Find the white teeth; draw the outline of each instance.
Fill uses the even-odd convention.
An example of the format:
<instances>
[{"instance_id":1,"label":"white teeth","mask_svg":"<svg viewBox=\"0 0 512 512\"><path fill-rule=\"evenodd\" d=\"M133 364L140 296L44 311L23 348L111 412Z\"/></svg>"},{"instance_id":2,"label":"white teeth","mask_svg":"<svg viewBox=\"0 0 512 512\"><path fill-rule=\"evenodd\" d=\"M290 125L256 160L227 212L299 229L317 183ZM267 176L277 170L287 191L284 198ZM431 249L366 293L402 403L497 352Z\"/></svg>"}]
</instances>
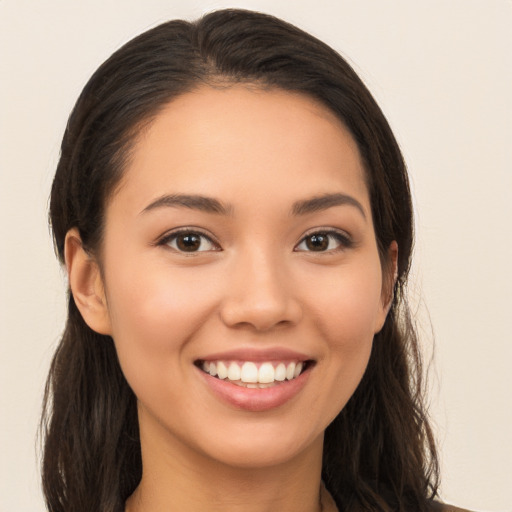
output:
<instances>
[{"instance_id":1,"label":"white teeth","mask_svg":"<svg viewBox=\"0 0 512 512\"><path fill-rule=\"evenodd\" d=\"M233 381L240 380L241 374L241 370L238 364L234 362L233 362L229 365L227 378Z\"/></svg>"},{"instance_id":2,"label":"white teeth","mask_svg":"<svg viewBox=\"0 0 512 512\"><path fill-rule=\"evenodd\" d=\"M241 372L241 378L242 382L249 383L258 383L258 369L256 365L252 362L245 362L242 367Z\"/></svg>"},{"instance_id":3,"label":"white teeth","mask_svg":"<svg viewBox=\"0 0 512 512\"><path fill-rule=\"evenodd\" d=\"M227 379L244 386L252 388L257 387L261 388L270 387L276 382L282 382L286 380L291 380L298 377L301 373L304 367L304 362L279 363L274 367L275 363L267 362L260 363L259 369L256 363L249 361L244 362L241 366L235 361L229 363L222 361L202 361L201 368L207 373L222 380Z\"/></svg>"},{"instance_id":4,"label":"white teeth","mask_svg":"<svg viewBox=\"0 0 512 512\"><path fill-rule=\"evenodd\" d=\"M228 377L228 370L225 364L221 361L220 360L217 364L217 374L220 380L221 378L222 380Z\"/></svg>"},{"instance_id":5,"label":"white teeth","mask_svg":"<svg viewBox=\"0 0 512 512\"><path fill-rule=\"evenodd\" d=\"M245 383L240 380L238 381L233 381L232 383L240 387L255 389L260 388L258 389L263 389L267 388L272 387L276 384L272 383Z\"/></svg>"},{"instance_id":6,"label":"white teeth","mask_svg":"<svg viewBox=\"0 0 512 512\"><path fill-rule=\"evenodd\" d=\"M274 380L278 381L284 381L286 378L286 367L283 363L279 363L275 370Z\"/></svg>"},{"instance_id":7,"label":"white teeth","mask_svg":"<svg viewBox=\"0 0 512 512\"><path fill-rule=\"evenodd\" d=\"M289 363L286 369L286 379L288 380L292 380L294 376L296 364L292 362L293 363Z\"/></svg>"},{"instance_id":8,"label":"white teeth","mask_svg":"<svg viewBox=\"0 0 512 512\"><path fill-rule=\"evenodd\" d=\"M258 372L258 383L270 383L274 382L275 378L275 371L273 366L270 362L266 362L261 365Z\"/></svg>"}]
</instances>

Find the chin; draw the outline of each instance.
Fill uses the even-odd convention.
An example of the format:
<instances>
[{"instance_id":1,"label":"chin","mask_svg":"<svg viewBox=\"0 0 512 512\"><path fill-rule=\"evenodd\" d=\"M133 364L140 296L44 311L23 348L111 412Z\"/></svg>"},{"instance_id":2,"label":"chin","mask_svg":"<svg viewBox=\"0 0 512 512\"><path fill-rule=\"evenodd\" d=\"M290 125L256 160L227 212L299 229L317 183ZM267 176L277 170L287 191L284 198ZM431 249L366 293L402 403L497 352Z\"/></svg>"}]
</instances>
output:
<instances>
[{"instance_id":1,"label":"chin","mask_svg":"<svg viewBox=\"0 0 512 512\"><path fill-rule=\"evenodd\" d=\"M224 432L224 437L209 441L203 452L206 456L227 466L243 469L262 469L280 466L289 463L294 463L314 449L322 454L323 437L323 431L315 435L308 435L304 433L294 435L285 425L281 425L277 428L252 428L246 429L242 427L236 432Z\"/></svg>"}]
</instances>

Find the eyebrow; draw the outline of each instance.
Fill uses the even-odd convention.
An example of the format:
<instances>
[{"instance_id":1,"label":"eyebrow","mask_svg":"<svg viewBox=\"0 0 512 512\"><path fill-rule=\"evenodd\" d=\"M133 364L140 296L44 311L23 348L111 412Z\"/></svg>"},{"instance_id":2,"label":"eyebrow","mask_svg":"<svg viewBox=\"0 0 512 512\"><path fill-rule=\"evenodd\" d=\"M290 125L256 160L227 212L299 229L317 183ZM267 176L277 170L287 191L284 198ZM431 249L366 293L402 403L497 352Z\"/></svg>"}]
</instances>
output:
<instances>
[{"instance_id":1,"label":"eyebrow","mask_svg":"<svg viewBox=\"0 0 512 512\"><path fill-rule=\"evenodd\" d=\"M200 195L178 194L171 194L169 195L164 195L156 199L143 209L141 213L144 213L158 208L167 207L183 207L221 215L230 215L233 209L229 206L224 205L216 199L209 197Z\"/></svg>"},{"instance_id":2,"label":"eyebrow","mask_svg":"<svg viewBox=\"0 0 512 512\"><path fill-rule=\"evenodd\" d=\"M231 215L233 211L233 207L222 203L218 200L211 197L193 194L166 194L156 199L143 209L141 213L145 213L152 210L165 207L183 207L220 215ZM353 197L342 193L333 193L318 196L293 203L291 213L295 216L299 216L322 211L337 206L349 205L355 207L366 220L366 215L362 204Z\"/></svg>"},{"instance_id":3,"label":"eyebrow","mask_svg":"<svg viewBox=\"0 0 512 512\"><path fill-rule=\"evenodd\" d=\"M362 204L353 197L342 193L334 193L332 194L326 194L308 199L295 202L292 207L292 214L297 216L304 215L324 210L336 206L348 205L357 208L366 220L366 215Z\"/></svg>"}]
</instances>

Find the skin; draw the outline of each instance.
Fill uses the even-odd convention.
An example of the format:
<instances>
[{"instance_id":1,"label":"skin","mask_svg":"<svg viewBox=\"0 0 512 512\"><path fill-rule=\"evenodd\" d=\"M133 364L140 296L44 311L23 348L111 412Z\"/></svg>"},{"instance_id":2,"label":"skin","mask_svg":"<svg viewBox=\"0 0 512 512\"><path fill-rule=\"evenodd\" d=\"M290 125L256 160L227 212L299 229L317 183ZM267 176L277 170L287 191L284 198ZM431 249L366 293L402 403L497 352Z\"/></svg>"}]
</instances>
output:
<instances>
[{"instance_id":1,"label":"skin","mask_svg":"<svg viewBox=\"0 0 512 512\"><path fill-rule=\"evenodd\" d=\"M125 508L130 512L176 510L271 511L317 511L324 430L349 400L361 379L369 358L374 334L382 328L389 307L377 248L363 166L355 142L340 121L324 107L308 97L293 93L238 85L222 90L204 87L173 100L139 137L120 186L107 204L105 232L100 258L84 253L77 230L69 231L66 243L66 259L72 292L86 322L95 330L113 337L123 371L138 400L144 478ZM194 363L210 354L235 349L258 351L277 348L298 351L313 361L303 388L282 406L256 412L240 409L214 395ZM227 207L223 214L179 205L153 204L165 194L191 194L212 197ZM352 200L301 214L293 214L293 204L336 192ZM181 227L205 234L198 252L182 252L169 234ZM309 235L333 230L342 234L341 240L331 235L326 250L311 251ZM388 257L396 262L396 244L391 245Z\"/></svg>"}]
</instances>

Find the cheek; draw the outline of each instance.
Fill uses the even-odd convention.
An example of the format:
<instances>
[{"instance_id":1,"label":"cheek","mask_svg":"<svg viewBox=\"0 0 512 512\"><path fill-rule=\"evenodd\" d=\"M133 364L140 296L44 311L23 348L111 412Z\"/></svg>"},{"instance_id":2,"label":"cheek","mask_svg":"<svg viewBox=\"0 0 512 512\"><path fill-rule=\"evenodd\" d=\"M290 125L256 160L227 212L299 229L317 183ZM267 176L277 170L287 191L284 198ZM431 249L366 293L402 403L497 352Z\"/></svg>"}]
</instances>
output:
<instances>
[{"instance_id":1,"label":"cheek","mask_svg":"<svg viewBox=\"0 0 512 512\"><path fill-rule=\"evenodd\" d=\"M358 386L366 369L371 352L375 330L382 312L381 299L381 275L379 264L350 268L350 272L341 271L324 282L322 287L316 286L308 302L315 327L324 343L321 365L325 389L323 407L329 410L329 420L333 419L344 407Z\"/></svg>"},{"instance_id":2,"label":"cheek","mask_svg":"<svg viewBox=\"0 0 512 512\"><path fill-rule=\"evenodd\" d=\"M107 297L113 337L121 365L128 381L133 374L159 374L154 370L158 368L165 374L183 363L187 354L188 342L196 329L206 321L216 304L215 283L210 280L203 279L199 272L176 272L170 267L144 265L131 267L129 272L120 265L107 276Z\"/></svg>"},{"instance_id":3,"label":"cheek","mask_svg":"<svg viewBox=\"0 0 512 512\"><path fill-rule=\"evenodd\" d=\"M318 281L318 275L316 286L309 292L308 302L324 332L325 339L329 339L334 348L339 345L340 349L357 351L359 346L372 339L381 318L383 309L381 297L382 289L382 276L379 263L367 264L363 261L362 264L341 269L337 272L326 275L323 281Z\"/></svg>"}]
</instances>

